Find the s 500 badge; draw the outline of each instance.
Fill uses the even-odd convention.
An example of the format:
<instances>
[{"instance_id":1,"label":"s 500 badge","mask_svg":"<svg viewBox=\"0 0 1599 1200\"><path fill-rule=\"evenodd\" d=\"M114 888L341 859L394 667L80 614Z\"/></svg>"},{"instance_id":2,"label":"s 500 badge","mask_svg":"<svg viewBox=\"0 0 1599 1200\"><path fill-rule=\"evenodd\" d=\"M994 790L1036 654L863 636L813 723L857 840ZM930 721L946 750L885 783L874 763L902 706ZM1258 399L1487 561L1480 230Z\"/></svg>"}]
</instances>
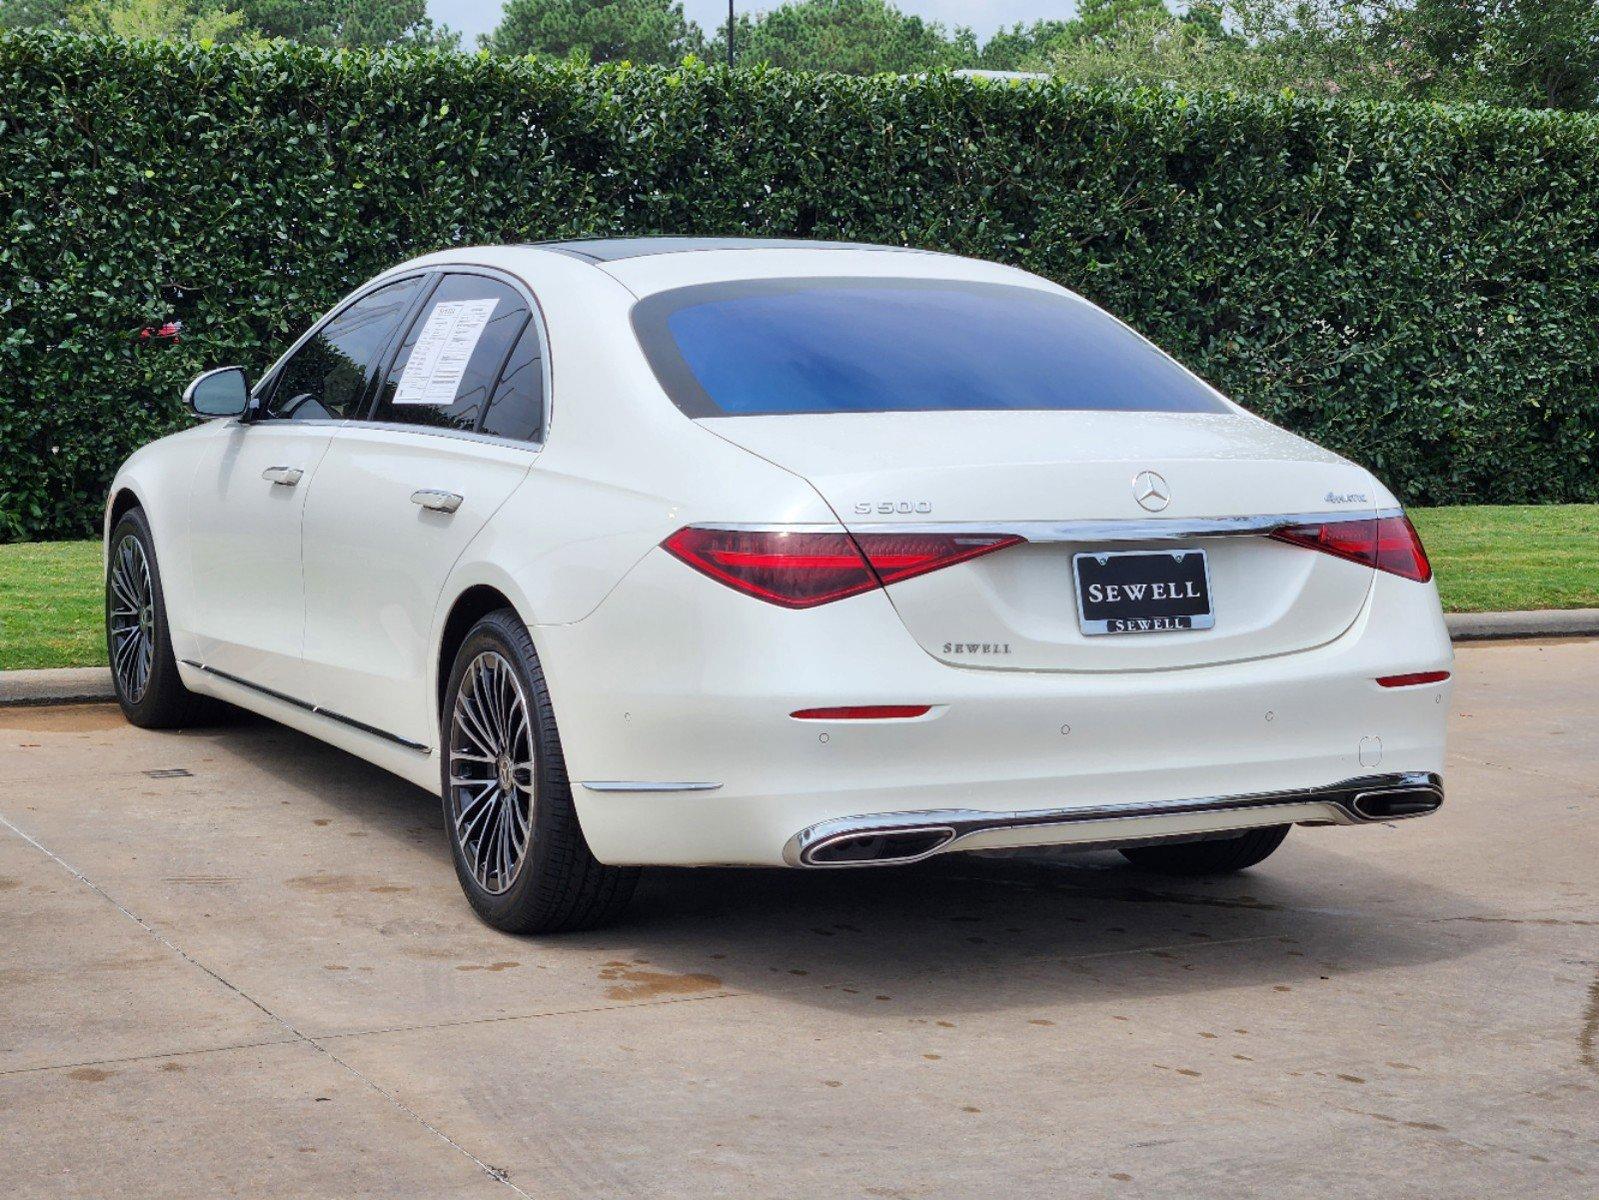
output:
<instances>
[{"instance_id":1,"label":"s 500 badge","mask_svg":"<svg viewBox=\"0 0 1599 1200\"><path fill-rule=\"evenodd\" d=\"M855 503L853 512L857 515L896 515L927 514L932 511L932 504L927 500L915 501L901 500L896 501L862 502Z\"/></svg>"}]
</instances>

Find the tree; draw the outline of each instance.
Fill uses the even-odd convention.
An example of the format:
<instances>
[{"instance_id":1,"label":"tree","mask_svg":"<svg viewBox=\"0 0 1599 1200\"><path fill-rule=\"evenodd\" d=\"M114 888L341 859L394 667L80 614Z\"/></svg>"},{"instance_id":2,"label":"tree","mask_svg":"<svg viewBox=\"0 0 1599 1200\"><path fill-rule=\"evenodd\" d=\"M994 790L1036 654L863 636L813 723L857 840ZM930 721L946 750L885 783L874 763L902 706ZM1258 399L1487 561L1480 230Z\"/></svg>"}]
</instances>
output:
<instances>
[{"instance_id":1,"label":"tree","mask_svg":"<svg viewBox=\"0 0 1599 1200\"><path fill-rule=\"evenodd\" d=\"M855 74L914 73L959 64L953 59L956 52L940 24L905 14L885 0L795 0L752 18L741 13L736 26L735 51L740 64L763 62L782 68ZM718 32L718 40L726 41L725 23Z\"/></svg>"},{"instance_id":2,"label":"tree","mask_svg":"<svg viewBox=\"0 0 1599 1200\"><path fill-rule=\"evenodd\" d=\"M69 26L68 0L0 0L0 29L13 28L65 28Z\"/></svg>"},{"instance_id":3,"label":"tree","mask_svg":"<svg viewBox=\"0 0 1599 1200\"><path fill-rule=\"evenodd\" d=\"M686 20L680 0L508 0L499 26L482 40L483 47L501 53L597 62L622 60L674 64L700 48L703 39L698 26Z\"/></svg>"},{"instance_id":4,"label":"tree","mask_svg":"<svg viewBox=\"0 0 1599 1200\"><path fill-rule=\"evenodd\" d=\"M147 38L190 39L200 41L227 42L247 39L252 34L242 13L215 5L198 3L194 0L115 0L109 3L73 3L67 9L67 18L72 28L85 32L110 34L127 38Z\"/></svg>"},{"instance_id":5,"label":"tree","mask_svg":"<svg viewBox=\"0 0 1599 1200\"><path fill-rule=\"evenodd\" d=\"M382 46L415 42L454 45L459 35L443 34L427 17L426 0L233 0L250 24L264 35L312 45L352 48Z\"/></svg>"},{"instance_id":6,"label":"tree","mask_svg":"<svg viewBox=\"0 0 1599 1200\"><path fill-rule=\"evenodd\" d=\"M1002 27L993 34L973 61L975 66L992 70L1018 71L1038 62L1044 55L1050 45L1067 34L1072 26L1071 22L1056 20L1039 20L1028 26L1018 23L1008 29Z\"/></svg>"},{"instance_id":7,"label":"tree","mask_svg":"<svg viewBox=\"0 0 1599 1200\"><path fill-rule=\"evenodd\" d=\"M131 37L168 37L230 41L276 38L329 47L377 47L394 44L434 44L452 48L459 43L458 35L439 30L426 16L426 0L170 0L166 4L150 0L0 0L0 27L59 27Z\"/></svg>"},{"instance_id":8,"label":"tree","mask_svg":"<svg viewBox=\"0 0 1599 1200\"><path fill-rule=\"evenodd\" d=\"M1581 110L1599 105L1599 5L1592 0L1410 0L1402 4L1390 0L1374 23L1373 41L1388 55L1405 55L1415 65L1413 93L1422 96L1453 99L1479 99L1499 104Z\"/></svg>"},{"instance_id":9,"label":"tree","mask_svg":"<svg viewBox=\"0 0 1599 1200\"><path fill-rule=\"evenodd\" d=\"M1172 22L1172 16L1162 0L1079 0L1076 17L1070 24L1069 34L1080 40L1112 37L1136 24L1147 23L1152 19L1164 23Z\"/></svg>"}]
</instances>

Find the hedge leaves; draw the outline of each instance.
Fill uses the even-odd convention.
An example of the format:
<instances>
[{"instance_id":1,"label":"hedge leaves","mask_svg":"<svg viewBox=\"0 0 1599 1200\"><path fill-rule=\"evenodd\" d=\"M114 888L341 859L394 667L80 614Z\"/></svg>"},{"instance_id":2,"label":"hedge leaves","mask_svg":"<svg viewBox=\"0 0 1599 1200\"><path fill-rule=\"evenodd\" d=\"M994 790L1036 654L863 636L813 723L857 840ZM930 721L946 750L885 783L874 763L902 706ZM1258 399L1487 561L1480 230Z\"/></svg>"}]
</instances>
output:
<instances>
[{"instance_id":1,"label":"hedge leaves","mask_svg":"<svg viewBox=\"0 0 1599 1200\"><path fill-rule=\"evenodd\" d=\"M109 477L132 448L186 423L178 400L185 380L206 366L237 362L258 374L303 326L354 285L397 260L448 245L624 233L759 234L902 243L1010 261L1072 286L1129 321L1245 405L1369 465L1409 502L1599 501L1599 118L1500 109L1344 104L1296 99L1005 86L954 78L825 77L700 67L588 69L438 52L332 52L292 46L252 51L30 33L0 36L0 541L80 535L95 528ZM186 324L180 343L139 341L137 330L176 317Z\"/></svg>"}]
</instances>

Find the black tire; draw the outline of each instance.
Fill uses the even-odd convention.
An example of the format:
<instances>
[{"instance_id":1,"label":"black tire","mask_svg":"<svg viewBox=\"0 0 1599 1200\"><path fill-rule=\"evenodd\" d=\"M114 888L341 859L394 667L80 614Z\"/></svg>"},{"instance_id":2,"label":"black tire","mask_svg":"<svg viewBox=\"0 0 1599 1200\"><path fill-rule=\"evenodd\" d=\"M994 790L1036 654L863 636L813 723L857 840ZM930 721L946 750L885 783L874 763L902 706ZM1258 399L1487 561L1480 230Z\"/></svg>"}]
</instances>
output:
<instances>
[{"instance_id":1,"label":"black tire","mask_svg":"<svg viewBox=\"0 0 1599 1200\"><path fill-rule=\"evenodd\" d=\"M1284 841L1290 827L1285 825L1250 830L1234 837L1124 849L1119 852L1134 866L1143 870L1174 876L1203 876L1233 873L1256 865L1273 853Z\"/></svg>"},{"instance_id":2,"label":"black tire","mask_svg":"<svg viewBox=\"0 0 1599 1200\"><path fill-rule=\"evenodd\" d=\"M545 678L527 628L514 611L504 608L482 618L470 629L452 664L441 714L441 785L445 823L458 878L471 906L488 925L511 933L546 933L591 929L614 921L628 907L640 870L603 865L591 853L577 818ZM469 714L457 718L458 707L493 689L484 679L500 680L508 665L518 689L505 680L501 694L509 697L512 726L517 704L528 706L526 737L533 755L525 786L513 764L523 751L521 733L500 739L496 765L456 756L489 750L496 731L474 735ZM524 797L530 813L520 857L509 872L497 872L483 865L487 840L501 810L513 821L518 810L507 810L505 796ZM476 782L464 788L451 781L465 775ZM471 674L473 682L464 702L461 694ZM456 818L463 811L465 835Z\"/></svg>"},{"instance_id":3,"label":"black tire","mask_svg":"<svg viewBox=\"0 0 1599 1200\"><path fill-rule=\"evenodd\" d=\"M105 609L107 646L117 700L127 720L136 726L153 729L181 728L203 723L216 715L216 706L207 699L190 692L181 681L171 643L159 565L148 521L141 508L131 508L115 524L108 543ZM118 567L126 552L126 562L143 581L142 571L137 571L138 553L148 568L148 590L129 598L124 578L118 578ZM130 644L127 626L131 619L138 627L137 644ZM136 550L123 544L130 540L137 543Z\"/></svg>"}]
</instances>

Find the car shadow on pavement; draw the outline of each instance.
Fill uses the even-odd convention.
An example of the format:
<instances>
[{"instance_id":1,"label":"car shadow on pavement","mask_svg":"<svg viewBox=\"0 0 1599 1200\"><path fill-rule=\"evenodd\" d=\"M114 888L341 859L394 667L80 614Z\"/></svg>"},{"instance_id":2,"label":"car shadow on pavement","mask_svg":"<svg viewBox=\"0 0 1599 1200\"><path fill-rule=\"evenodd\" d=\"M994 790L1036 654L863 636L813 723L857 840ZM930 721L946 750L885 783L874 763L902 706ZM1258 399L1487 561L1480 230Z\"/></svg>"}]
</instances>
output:
<instances>
[{"instance_id":1,"label":"car shadow on pavement","mask_svg":"<svg viewBox=\"0 0 1599 1200\"><path fill-rule=\"evenodd\" d=\"M1296 830L1276 856L1247 873L1214 879L1177 879L1135 871L1114 853L993 857L955 854L906 868L813 871L719 868L647 868L628 914L611 929L516 940L468 921L482 948L533 947L556 970L592 972L605 999L642 1002L724 992L754 993L802 1005L857 1011L894 1004L899 1014L931 1020L1038 1005L1258 987L1293 993L1357 976L1473 954L1514 935L1493 924L1434 919L1475 915L1482 905L1353 850L1356 839L1383 837L1383 829ZM340 810L374 839L390 839L412 856L404 870L429 876L407 882L453 887L453 869L436 798L374 767L283 727L245 717L221 734L231 754ZM387 928L437 923L440 886L388 897ZM1402 836L1426 838L1420 822Z\"/></svg>"}]
</instances>

